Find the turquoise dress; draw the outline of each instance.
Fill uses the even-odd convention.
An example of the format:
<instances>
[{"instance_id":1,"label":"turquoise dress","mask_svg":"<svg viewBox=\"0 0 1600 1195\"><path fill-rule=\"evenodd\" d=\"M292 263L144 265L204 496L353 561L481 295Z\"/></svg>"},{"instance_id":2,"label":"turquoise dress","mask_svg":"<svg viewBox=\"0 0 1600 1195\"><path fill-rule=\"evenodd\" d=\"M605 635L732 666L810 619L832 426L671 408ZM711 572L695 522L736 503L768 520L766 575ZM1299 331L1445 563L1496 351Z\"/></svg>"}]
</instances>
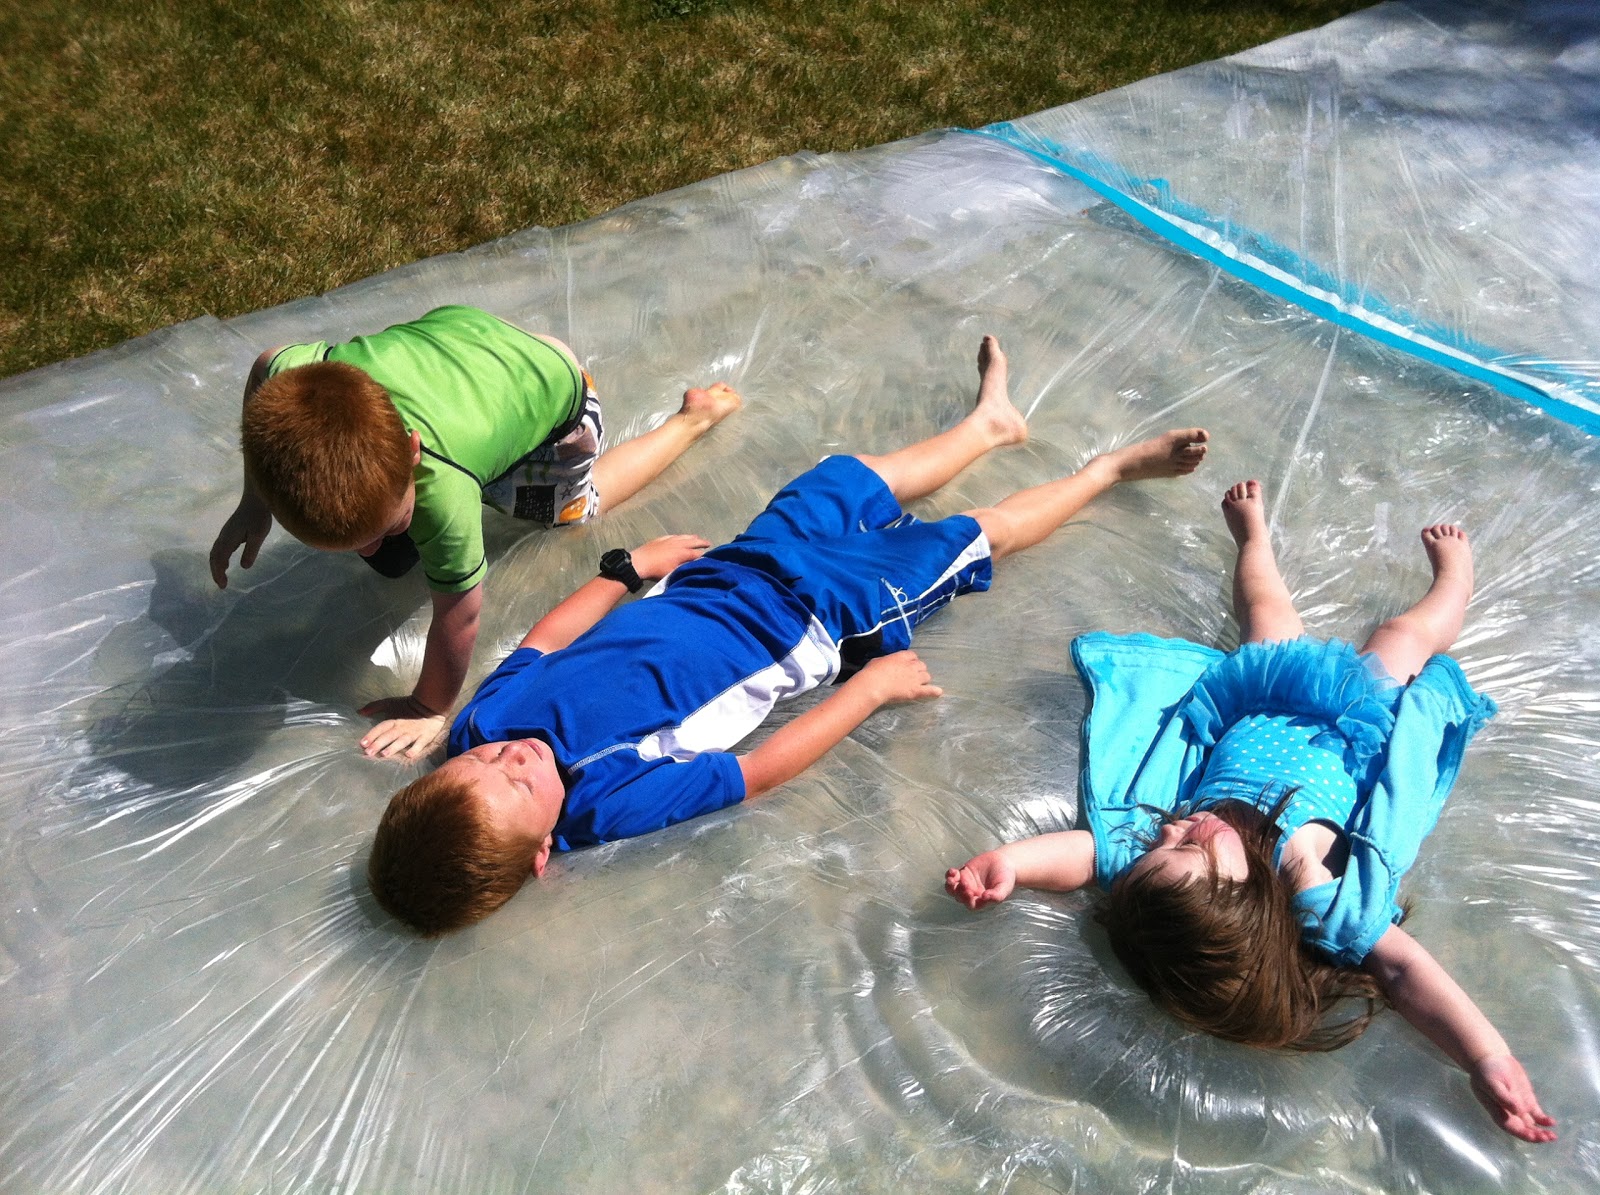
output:
<instances>
[{"instance_id":1,"label":"turquoise dress","mask_svg":"<svg viewBox=\"0 0 1600 1195\"><path fill-rule=\"evenodd\" d=\"M1496 712L1495 702L1472 689L1454 660L1437 655L1403 688L1386 675L1374 656L1361 656L1349 643L1303 638L1283 643L1248 644L1229 654L1182 640L1098 632L1074 640L1072 655L1092 697L1082 732L1080 824L1094 835L1097 883L1107 890L1134 864L1157 828L1159 811L1200 808L1237 798L1269 812L1287 785L1301 788L1279 819L1279 849L1306 820L1327 820L1343 832L1350 850L1344 875L1297 895L1306 942L1342 964L1359 965L1399 914L1397 888L1438 818L1474 733Z\"/></svg>"}]
</instances>

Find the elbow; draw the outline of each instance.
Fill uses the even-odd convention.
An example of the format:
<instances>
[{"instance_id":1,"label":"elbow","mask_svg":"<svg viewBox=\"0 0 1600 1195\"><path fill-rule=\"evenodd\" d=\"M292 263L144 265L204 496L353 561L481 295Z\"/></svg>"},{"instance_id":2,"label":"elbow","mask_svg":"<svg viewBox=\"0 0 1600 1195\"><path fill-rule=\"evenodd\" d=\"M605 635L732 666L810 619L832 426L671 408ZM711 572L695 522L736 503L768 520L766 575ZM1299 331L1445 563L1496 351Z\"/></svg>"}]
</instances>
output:
<instances>
[{"instance_id":1,"label":"elbow","mask_svg":"<svg viewBox=\"0 0 1600 1195\"><path fill-rule=\"evenodd\" d=\"M764 795L777 785L771 777L764 774L757 761L752 763L753 755L738 756L738 763L744 784L744 800L748 801Z\"/></svg>"}]
</instances>

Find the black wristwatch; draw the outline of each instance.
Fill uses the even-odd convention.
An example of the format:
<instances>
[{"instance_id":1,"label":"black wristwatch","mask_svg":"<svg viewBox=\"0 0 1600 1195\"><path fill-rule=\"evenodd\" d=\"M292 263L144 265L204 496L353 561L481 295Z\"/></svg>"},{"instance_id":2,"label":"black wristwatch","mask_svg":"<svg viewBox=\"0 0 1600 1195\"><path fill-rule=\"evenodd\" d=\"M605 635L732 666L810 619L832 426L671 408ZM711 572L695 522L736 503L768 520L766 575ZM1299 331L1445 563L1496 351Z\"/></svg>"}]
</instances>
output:
<instances>
[{"instance_id":1,"label":"black wristwatch","mask_svg":"<svg viewBox=\"0 0 1600 1195\"><path fill-rule=\"evenodd\" d=\"M636 593L644 586L644 582L633 565L630 552L624 548L614 548L601 555L599 563L599 576L625 584L630 592Z\"/></svg>"}]
</instances>

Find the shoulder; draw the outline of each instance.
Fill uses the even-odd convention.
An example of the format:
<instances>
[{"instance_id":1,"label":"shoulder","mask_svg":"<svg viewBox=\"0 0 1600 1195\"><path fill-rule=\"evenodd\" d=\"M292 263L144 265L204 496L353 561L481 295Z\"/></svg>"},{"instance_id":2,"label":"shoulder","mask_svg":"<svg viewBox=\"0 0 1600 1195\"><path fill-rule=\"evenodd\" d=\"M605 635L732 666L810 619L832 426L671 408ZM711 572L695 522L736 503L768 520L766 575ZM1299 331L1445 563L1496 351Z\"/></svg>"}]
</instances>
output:
<instances>
[{"instance_id":1,"label":"shoulder","mask_svg":"<svg viewBox=\"0 0 1600 1195\"><path fill-rule=\"evenodd\" d=\"M430 333L444 332L449 333L457 332L470 336L486 332L499 333L506 329L510 329L523 336L530 335L514 324L478 307L456 304L433 308L406 326L428 329Z\"/></svg>"},{"instance_id":2,"label":"shoulder","mask_svg":"<svg viewBox=\"0 0 1600 1195\"><path fill-rule=\"evenodd\" d=\"M284 371L323 360L331 347L326 341L282 345L268 349L256 358L250 373L251 381L257 384Z\"/></svg>"},{"instance_id":3,"label":"shoulder","mask_svg":"<svg viewBox=\"0 0 1600 1195\"><path fill-rule=\"evenodd\" d=\"M1327 823L1310 821L1297 828L1283 848L1279 867L1280 873L1289 878L1296 894L1329 883L1344 875L1349 852L1348 841L1342 833Z\"/></svg>"},{"instance_id":4,"label":"shoulder","mask_svg":"<svg viewBox=\"0 0 1600 1195\"><path fill-rule=\"evenodd\" d=\"M566 802L557 828L558 844L565 849L639 836L737 804L745 798L745 787L736 756L724 751L705 751L685 761L669 757L641 758L634 744L619 743L575 764Z\"/></svg>"}]
</instances>

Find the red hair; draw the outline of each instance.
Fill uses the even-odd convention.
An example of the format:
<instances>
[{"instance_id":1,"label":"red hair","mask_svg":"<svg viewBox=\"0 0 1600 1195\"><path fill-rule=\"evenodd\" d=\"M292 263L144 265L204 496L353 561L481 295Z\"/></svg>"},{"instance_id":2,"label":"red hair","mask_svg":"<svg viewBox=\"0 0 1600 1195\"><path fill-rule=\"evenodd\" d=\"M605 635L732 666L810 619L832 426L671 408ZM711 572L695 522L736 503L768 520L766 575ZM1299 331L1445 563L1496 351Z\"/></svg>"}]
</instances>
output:
<instances>
[{"instance_id":1,"label":"red hair","mask_svg":"<svg viewBox=\"0 0 1600 1195\"><path fill-rule=\"evenodd\" d=\"M339 362L319 362L286 370L263 382L245 404L241 424L241 444L246 475L279 523L295 537L315 547L340 550L361 546L381 534L390 524L412 478L414 452L409 434L385 389L362 370Z\"/></svg>"},{"instance_id":2,"label":"red hair","mask_svg":"<svg viewBox=\"0 0 1600 1195\"><path fill-rule=\"evenodd\" d=\"M474 786L434 771L395 793L381 818L369 856L368 879L375 898L386 911L428 937L458 929L482 919L508 901L532 873L532 858L526 845L498 835Z\"/></svg>"}]
</instances>

